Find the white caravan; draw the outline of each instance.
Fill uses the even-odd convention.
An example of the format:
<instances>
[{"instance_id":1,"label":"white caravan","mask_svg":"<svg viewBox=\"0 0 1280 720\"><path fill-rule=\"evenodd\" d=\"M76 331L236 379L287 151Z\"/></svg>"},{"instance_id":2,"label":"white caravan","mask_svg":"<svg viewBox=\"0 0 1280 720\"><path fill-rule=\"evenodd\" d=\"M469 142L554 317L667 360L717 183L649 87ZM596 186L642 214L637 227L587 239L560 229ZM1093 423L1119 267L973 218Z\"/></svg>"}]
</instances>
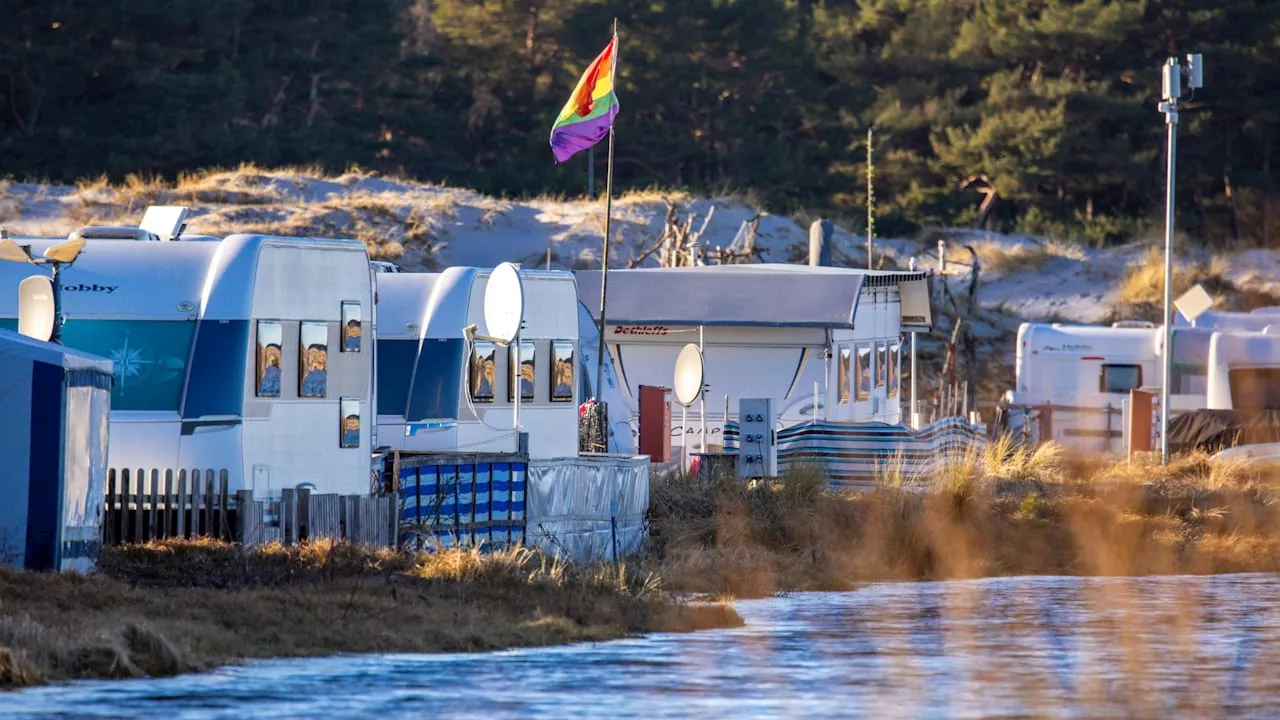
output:
<instances>
[{"instance_id":1,"label":"white caravan","mask_svg":"<svg viewBox=\"0 0 1280 720\"><path fill-rule=\"evenodd\" d=\"M379 442L400 450L430 451L507 452L515 451L511 373L514 348L503 349L483 340L467 341L463 328L474 323L478 336L487 335L484 317L484 296L491 270L455 266L440 273L390 273L378 275L379 315L377 338ZM579 326L577 291L571 272L520 270L525 294L525 319L520 338L521 378L520 425L528 437L528 451L534 459L578 456Z\"/></svg>"},{"instance_id":2,"label":"white caravan","mask_svg":"<svg viewBox=\"0 0 1280 720\"><path fill-rule=\"evenodd\" d=\"M1276 328L1268 327L1262 332L1214 332L1210 341L1208 359L1209 372L1206 408L1217 410L1280 410L1280 323Z\"/></svg>"},{"instance_id":3,"label":"white caravan","mask_svg":"<svg viewBox=\"0 0 1280 720\"><path fill-rule=\"evenodd\" d=\"M226 470L229 490L251 489L260 497L278 495L281 489L309 483L322 493L369 493L373 380L371 336L373 303L372 277L364 244L349 240L233 235L224 239L197 235L164 240L135 228L85 228L86 244L76 262L62 272L63 344L114 361L108 465L111 471L145 472ZM18 286L23 278L44 271L28 264L0 262L0 328L17 329ZM37 256L61 239L15 239Z\"/></svg>"},{"instance_id":4,"label":"white caravan","mask_svg":"<svg viewBox=\"0 0 1280 720\"><path fill-rule=\"evenodd\" d=\"M1280 323L1280 308L1272 307L1263 307L1248 312L1226 311L1208 311L1197 317L1194 323L1189 322L1181 313L1175 313L1174 327L1195 327L1199 329L1222 331L1257 332L1272 324Z\"/></svg>"},{"instance_id":5,"label":"white caravan","mask_svg":"<svg viewBox=\"0 0 1280 720\"><path fill-rule=\"evenodd\" d=\"M1017 339L1014 389L1005 394L1005 402L1010 410L1008 429L1018 433L1027 429L1025 411L1042 412L1048 407L1050 435L1038 440L1053 440L1068 448L1093 452L1122 452L1125 423L1123 407L1132 389L1158 390L1162 382L1164 329L1149 323L1127 322L1108 327L1101 326L1025 323L1020 326ZM1211 372L1209 367L1210 341L1216 331L1197 323L1197 327L1175 326L1173 332L1171 410L1174 414L1206 407ZM1212 321L1232 325L1249 325L1247 313L1219 313Z\"/></svg>"},{"instance_id":6,"label":"white caravan","mask_svg":"<svg viewBox=\"0 0 1280 720\"><path fill-rule=\"evenodd\" d=\"M840 268L769 264L614 270L609 273L605 341L619 376L633 433L637 432L640 385L672 387L676 357L686 343L703 343L706 391L707 448L721 447L724 421L736 418L740 398L774 398L780 428L812 420L901 423L903 392L900 381L904 330L928 331L931 320L926 272L882 272ZM673 446L699 443L701 406L689 409L689 428L682 427L680 407L672 403ZM579 298L599 319L601 271L578 272ZM610 404L611 424L622 419Z\"/></svg>"}]
</instances>

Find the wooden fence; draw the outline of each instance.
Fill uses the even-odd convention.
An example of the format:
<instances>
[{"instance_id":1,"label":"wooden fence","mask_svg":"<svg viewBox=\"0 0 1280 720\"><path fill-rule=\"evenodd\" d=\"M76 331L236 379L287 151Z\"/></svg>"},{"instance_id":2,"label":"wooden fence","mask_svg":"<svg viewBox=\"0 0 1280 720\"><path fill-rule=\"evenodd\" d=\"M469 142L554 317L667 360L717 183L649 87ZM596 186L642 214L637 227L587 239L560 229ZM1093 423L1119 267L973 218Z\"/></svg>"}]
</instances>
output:
<instances>
[{"instance_id":1,"label":"wooden fence","mask_svg":"<svg viewBox=\"0 0 1280 720\"><path fill-rule=\"evenodd\" d=\"M105 545L145 542L158 539L207 537L230 541L236 539L231 529L235 527L234 510L228 496L228 474L226 470L180 470L175 474L173 470L118 470L108 469L106 498L103 520L103 541Z\"/></svg>"},{"instance_id":2,"label":"wooden fence","mask_svg":"<svg viewBox=\"0 0 1280 720\"><path fill-rule=\"evenodd\" d=\"M175 538L210 538L253 546L279 541L287 545L312 539L333 538L363 545L393 546L396 533L396 499L394 495L354 495L320 494L302 490L284 489L280 498L255 499L251 490L229 493L227 470L136 471L109 469L103 520L103 545L112 545Z\"/></svg>"}]
</instances>

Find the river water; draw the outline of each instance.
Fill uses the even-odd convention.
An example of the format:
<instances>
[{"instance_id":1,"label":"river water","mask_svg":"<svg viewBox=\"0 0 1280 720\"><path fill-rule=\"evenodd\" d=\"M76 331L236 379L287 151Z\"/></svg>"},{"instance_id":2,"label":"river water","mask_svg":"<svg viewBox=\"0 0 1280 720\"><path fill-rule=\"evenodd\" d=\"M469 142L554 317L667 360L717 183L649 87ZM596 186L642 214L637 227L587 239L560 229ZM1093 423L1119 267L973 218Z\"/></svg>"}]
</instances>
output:
<instances>
[{"instance_id":1,"label":"river water","mask_svg":"<svg viewBox=\"0 0 1280 720\"><path fill-rule=\"evenodd\" d=\"M854 592L801 594L737 603L744 628L688 634L659 634L614 642L480 654L345 656L309 660L261 661L204 674L157 680L82 682L0 695L0 717L294 718L507 717L575 718L762 717L986 718L991 717L1280 717L1280 577L1270 575L1091 579L1044 577L872 585Z\"/></svg>"}]
</instances>

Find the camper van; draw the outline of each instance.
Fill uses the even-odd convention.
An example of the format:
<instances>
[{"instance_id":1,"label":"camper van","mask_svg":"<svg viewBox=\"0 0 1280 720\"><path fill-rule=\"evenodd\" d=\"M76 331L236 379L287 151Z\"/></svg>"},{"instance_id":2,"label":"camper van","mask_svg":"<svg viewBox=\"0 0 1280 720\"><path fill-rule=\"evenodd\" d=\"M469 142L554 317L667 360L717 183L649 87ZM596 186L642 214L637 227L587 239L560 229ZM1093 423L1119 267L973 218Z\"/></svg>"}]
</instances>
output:
<instances>
[{"instance_id":1,"label":"camper van","mask_svg":"<svg viewBox=\"0 0 1280 720\"><path fill-rule=\"evenodd\" d=\"M840 268L771 264L751 264L674 268L630 269L609 272L605 343L615 367L632 432L637 432L639 386L672 387L676 358L686 343L701 344L704 359L706 447L721 447L724 422L735 420L741 398L774 398L778 428L814 420L901 424L903 396L901 373L904 331L928 329L931 321L925 272L881 272ZM680 407L672 403L673 446L701 444L702 404L690 408L688 428L683 426ZM599 320L601 272L578 272L579 298ZM611 423L622 419L611 403L609 410Z\"/></svg>"},{"instance_id":2,"label":"camper van","mask_svg":"<svg viewBox=\"0 0 1280 720\"><path fill-rule=\"evenodd\" d=\"M517 357L515 346L503 348L485 339L484 297L491 270L456 266L439 273L394 273L378 275L379 323L377 331L378 397L377 420L380 443L395 449L423 451L514 452L512 369ZM582 397L578 302L574 276L569 272L520 270L525 296L525 318L519 339L520 385L520 422L531 458L575 457L578 453L578 403ZM463 331L469 325L476 325L474 341Z\"/></svg>"},{"instance_id":3,"label":"camper van","mask_svg":"<svg viewBox=\"0 0 1280 720\"><path fill-rule=\"evenodd\" d=\"M87 228L80 233L88 238L78 258L61 272L64 345L113 360L108 473L120 478L170 471L226 474L229 490L250 489L259 497L278 495L281 489L306 484L321 492L360 494L369 493L373 393L372 278L365 246L357 241L239 234L223 238L181 235L162 237L138 228ZM17 328L19 282L43 270L33 264L0 262L0 327ZM62 240L19 238L35 257Z\"/></svg>"}]
</instances>

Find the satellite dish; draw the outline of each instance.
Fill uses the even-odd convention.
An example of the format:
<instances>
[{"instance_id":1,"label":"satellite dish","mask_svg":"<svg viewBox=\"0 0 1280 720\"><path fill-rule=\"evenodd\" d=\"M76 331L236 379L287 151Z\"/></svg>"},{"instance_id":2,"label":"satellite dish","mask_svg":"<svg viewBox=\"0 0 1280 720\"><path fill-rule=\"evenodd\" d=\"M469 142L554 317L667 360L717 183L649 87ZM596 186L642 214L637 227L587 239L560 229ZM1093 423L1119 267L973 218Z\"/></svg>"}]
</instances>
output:
<instances>
[{"instance_id":1,"label":"satellite dish","mask_svg":"<svg viewBox=\"0 0 1280 720\"><path fill-rule=\"evenodd\" d=\"M701 394L704 380L704 367L702 354L697 345L692 343L684 346L679 355L675 364L674 391L677 402L687 407L693 404Z\"/></svg>"},{"instance_id":2,"label":"satellite dish","mask_svg":"<svg viewBox=\"0 0 1280 720\"><path fill-rule=\"evenodd\" d=\"M43 256L51 261L61 263L71 263L78 257L85 244L85 239L78 233L73 232L66 241L52 246L44 251Z\"/></svg>"},{"instance_id":3,"label":"satellite dish","mask_svg":"<svg viewBox=\"0 0 1280 720\"><path fill-rule=\"evenodd\" d=\"M497 265L488 279L484 303L485 319L487 335L503 343L510 343L515 337L523 323L524 299L523 285L516 265L508 262Z\"/></svg>"},{"instance_id":4,"label":"satellite dish","mask_svg":"<svg viewBox=\"0 0 1280 720\"><path fill-rule=\"evenodd\" d=\"M1213 305L1213 300L1202 286L1197 284L1174 301L1175 308L1190 322L1194 324L1196 319Z\"/></svg>"},{"instance_id":5,"label":"satellite dish","mask_svg":"<svg viewBox=\"0 0 1280 720\"><path fill-rule=\"evenodd\" d=\"M45 275L34 275L24 279L19 285L19 308L18 333L42 341L49 341L53 333L55 309L53 297L53 287L51 279Z\"/></svg>"}]
</instances>

